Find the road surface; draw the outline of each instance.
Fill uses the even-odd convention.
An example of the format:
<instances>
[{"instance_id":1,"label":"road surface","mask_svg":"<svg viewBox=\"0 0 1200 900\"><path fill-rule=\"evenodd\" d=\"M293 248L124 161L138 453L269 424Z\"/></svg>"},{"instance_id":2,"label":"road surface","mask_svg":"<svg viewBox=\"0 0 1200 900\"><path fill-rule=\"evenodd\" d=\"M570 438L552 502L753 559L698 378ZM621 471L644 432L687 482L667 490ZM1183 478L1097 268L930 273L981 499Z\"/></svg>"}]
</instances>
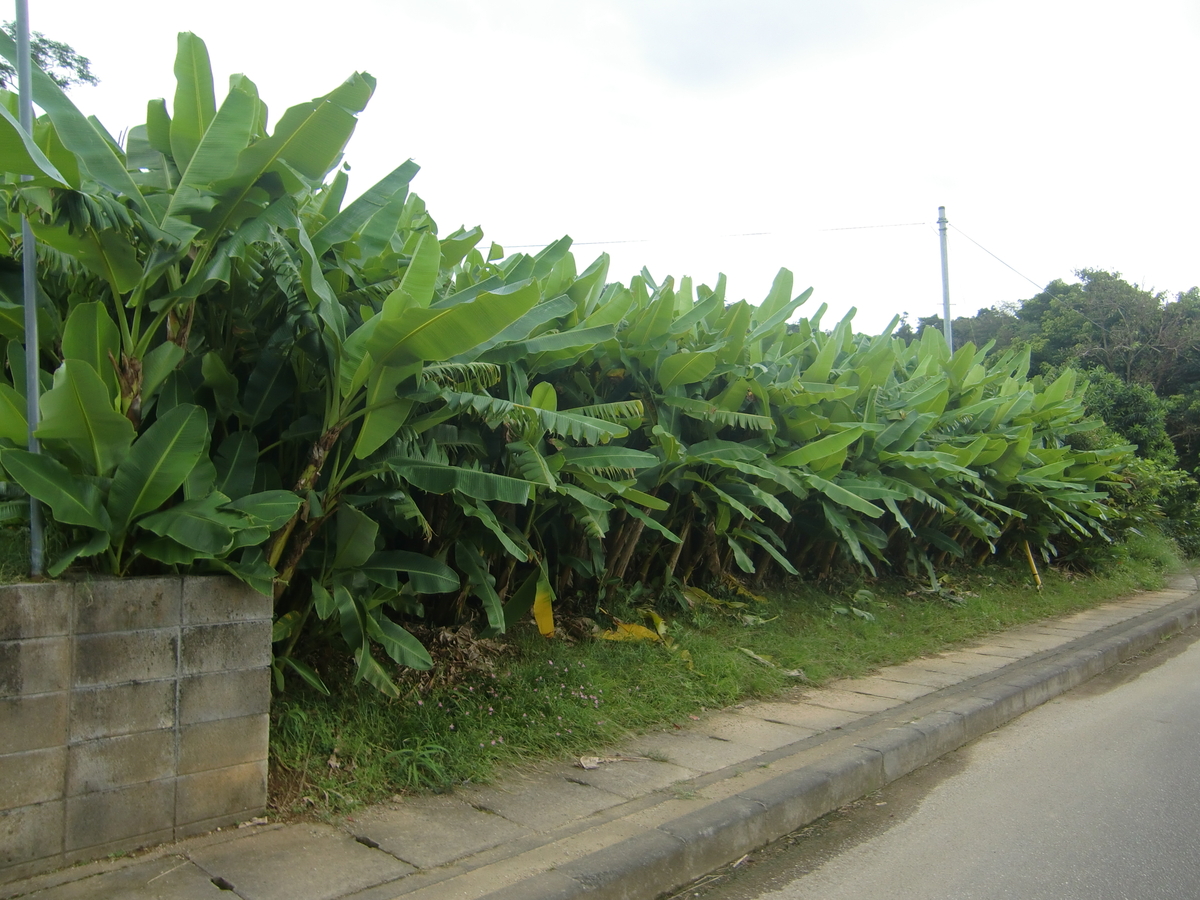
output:
<instances>
[{"instance_id":1,"label":"road surface","mask_svg":"<svg viewBox=\"0 0 1200 900\"><path fill-rule=\"evenodd\" d=\"M1122 665L852 806L829 816L763 852L676 895L707 900L1093 900L1197 900L1200 896L1200 630L1199 626Z\"/></svg>"}]
</instances>

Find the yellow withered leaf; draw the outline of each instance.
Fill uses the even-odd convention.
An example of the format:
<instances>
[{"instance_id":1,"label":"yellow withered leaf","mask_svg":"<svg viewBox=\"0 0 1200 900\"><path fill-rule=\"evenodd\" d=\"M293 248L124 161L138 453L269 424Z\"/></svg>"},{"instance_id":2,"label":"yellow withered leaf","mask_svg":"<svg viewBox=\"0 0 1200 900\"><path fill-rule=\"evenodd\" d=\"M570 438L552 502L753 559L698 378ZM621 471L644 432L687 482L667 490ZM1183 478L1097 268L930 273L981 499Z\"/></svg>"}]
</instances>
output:
<instances>
[{"instance_id":1,"label":"yellow withered leaf","mask_svg":"<svg viewBox=\"0 0 1200 900\"><path fill-rule=\"evenodd\" d=\"M600 633L599 637L604 640L619 641L648 641L657 642L661 641L660 635L648 628L638 624L618 622L615 628Z\"/></svg>"},{"instance_id":2,"label":"yellow withered leaf","mask_svg":"<svg viewBox=\"0 0 1200 900\"><path fill-rule=\"evenodd\" d=\"M541 634L546 637L553 637L555 633L555 626L553 612L553 591L544 570L539 575L532 611L538 628Z\"/></svg>"}]
</instances>

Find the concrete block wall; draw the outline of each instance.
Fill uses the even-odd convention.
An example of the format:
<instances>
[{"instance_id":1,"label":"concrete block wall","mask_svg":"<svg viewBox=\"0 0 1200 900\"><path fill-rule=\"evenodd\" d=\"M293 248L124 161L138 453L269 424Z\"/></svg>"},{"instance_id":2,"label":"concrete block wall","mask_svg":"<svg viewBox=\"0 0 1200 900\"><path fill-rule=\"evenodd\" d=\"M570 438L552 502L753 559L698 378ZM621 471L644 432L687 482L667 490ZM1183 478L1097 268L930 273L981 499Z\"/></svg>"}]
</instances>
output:
<instances>
[{"instance_id":1,"label":"concrete block wall","mask_svg":"<svg viewBox=\"0 0 1200 900\"><path fill-rule=\"evenodd\" d=\"M0 883L83 860L183 837L253 817L266 807L271 601L236 580L223 577L161 577L0 586Z\"/></svg>"}]
</instances>

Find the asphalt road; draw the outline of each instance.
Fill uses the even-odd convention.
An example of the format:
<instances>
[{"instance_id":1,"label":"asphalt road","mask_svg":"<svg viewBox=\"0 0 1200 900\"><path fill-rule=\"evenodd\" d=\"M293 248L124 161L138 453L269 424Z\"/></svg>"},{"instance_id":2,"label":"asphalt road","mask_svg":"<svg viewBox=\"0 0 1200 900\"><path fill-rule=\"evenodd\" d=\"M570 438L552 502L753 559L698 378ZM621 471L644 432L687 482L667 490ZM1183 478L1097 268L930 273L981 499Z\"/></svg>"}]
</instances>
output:
<instances>
[{"instance_id":1,"label":"asphalt road","mask_svg":"<svg viewBox=\"0 0 1200 900\"><path fill-rule=\"evenodd\" d=\"M1200 628L1193 628L1136 660L1126 663L860 802L831 815L737 866L675 895L713 900L1044 900L1197 900L1200 888Z\"/></svg>"}]
</instances>

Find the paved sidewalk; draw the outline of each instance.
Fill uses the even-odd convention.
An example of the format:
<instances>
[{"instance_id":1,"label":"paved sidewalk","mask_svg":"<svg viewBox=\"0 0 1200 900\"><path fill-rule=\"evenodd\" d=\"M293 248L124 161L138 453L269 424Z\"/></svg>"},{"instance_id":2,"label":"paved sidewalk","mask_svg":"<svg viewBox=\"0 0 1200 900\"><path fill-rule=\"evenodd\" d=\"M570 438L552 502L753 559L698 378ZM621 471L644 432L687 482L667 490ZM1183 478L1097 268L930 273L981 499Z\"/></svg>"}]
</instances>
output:
<instances>
[{"instance_id":1,"label":"paved sidewalk","mask_svg":"<svg viewBox=\"0 0 1200 900\"><path fill-rule=\"evenodd\" d=\"M566 763L541 765L507 775L496 784L378 806L334 826L311 824L253 826L219 832L152 850L133 859L88 864L0 887L0 899L35 896L39 900L408 900L566 900L570 898L648 900L691 881L956 748L1200 620L1200 586L1191 575L1175 577L1167 590L1140 594L1074 615L1000 633L970 647L883 669L871 676L797 692L794 699L747 704L712 715L691 729L654 732L629 741L618 760L587 770Z\"/></svg>"}]
</instances>

